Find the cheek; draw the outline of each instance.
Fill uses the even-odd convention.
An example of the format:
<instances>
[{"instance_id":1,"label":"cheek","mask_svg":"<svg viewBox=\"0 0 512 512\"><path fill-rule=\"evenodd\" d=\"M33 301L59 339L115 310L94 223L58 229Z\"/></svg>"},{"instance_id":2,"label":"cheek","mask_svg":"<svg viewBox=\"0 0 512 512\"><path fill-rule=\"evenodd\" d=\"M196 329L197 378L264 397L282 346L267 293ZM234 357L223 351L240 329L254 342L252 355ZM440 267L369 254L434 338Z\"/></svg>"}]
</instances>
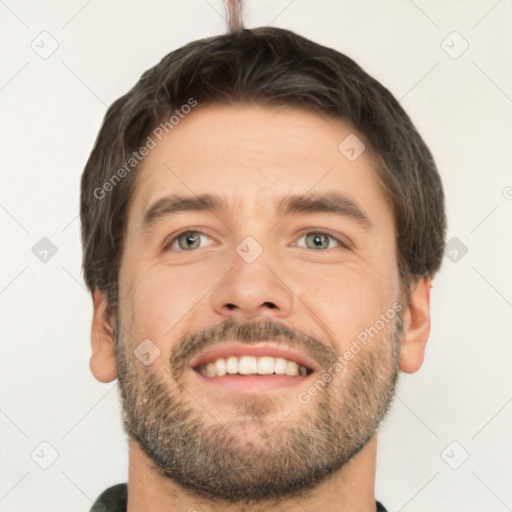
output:
<instances>
[{"instance_id":1,"label":"cheek","mask_svg":"<svg viewBox=\"0 0 512 512\"><path fill-rule=\"evenodd\" d=\"M138 273L137 278L131 287L129 299L132 311L130 331L130 337L135 340L151 339L162 350L166 346L165 342L172 334L173 329L191 310L204 292L196 279L186 272L172 272L167 268L155 268Z\"/></svg>"},{"instance_id":2,"label":"cheek","mask_svg":"<svg viewBox=\"0 0 512 512\"><path fill-rule=\"evenodd\" d=\"M175 338L183 334L183 329L187 327L191 312L195 312L204 307L208 292L222 276L226 272L226 268L220 268L210 263L192 266L178 266L174 268L164 264L159 264L140 266L132 273L137 276L131 286L128 299L132 308L132 317L131 336L141 340L147 338L151 339L163 350L170 350L167 346L170 338ZM195 328L203 327L196 324Z\"/></svg>"},{"instance_id":3,"label":"cheek","mask_svg":"<svg viewBox=\"0 0 512 512\"><path fill-rule=\"evenodd\" d=\"M306 309L306 314L324 330L325 334L333 343L338 353L342 353L359 334L379 320L381 314L385 314L391 307L396 298L391 274L382 269L364 265L332 267L327 274L324 269L316 272L301 273L301 277L296 280L297 286L293 288L301 300L297 302L297 307Z\"/></svg>"}]
</instances>

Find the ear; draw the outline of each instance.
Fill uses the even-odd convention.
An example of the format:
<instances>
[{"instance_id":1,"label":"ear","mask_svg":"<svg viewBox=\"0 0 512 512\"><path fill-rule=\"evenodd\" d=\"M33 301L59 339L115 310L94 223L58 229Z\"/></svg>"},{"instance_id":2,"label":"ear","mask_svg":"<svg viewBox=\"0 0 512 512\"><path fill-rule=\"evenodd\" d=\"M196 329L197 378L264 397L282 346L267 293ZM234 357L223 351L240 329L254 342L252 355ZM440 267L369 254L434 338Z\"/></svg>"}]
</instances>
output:
<instances>
[{"instance_id":1,"label":"ear","mask_svg":"<svg viewBox=\"0 0 512 512\"><path fill-rule=\"evenodd\" d=\"M107 304L107 300L103 292L96 288L93 293L93 316L91 332L91 342L92 354L89 365L92 373L97 380L101 382L106 383L113 381L117 376L117 371L115 361L115 351L114 353L115 341L114 328L110 324L106 316Z\"/></svg>"},{"instance_id":2,"label":"ear","mask_svg":"<svg viewBox=\"0 0 512 512\"><path fill-rule=\"evenodd\" d=\"M410 305L405 311L402 318L403 324L403 341L401 349L399 365L401 370L407 373L415 373L421 366L424 359L426 345L428 340L431 328L430 315L430 303L431 277L425 277L414 283L411 292Z\"/></svg>"}]
</instances>

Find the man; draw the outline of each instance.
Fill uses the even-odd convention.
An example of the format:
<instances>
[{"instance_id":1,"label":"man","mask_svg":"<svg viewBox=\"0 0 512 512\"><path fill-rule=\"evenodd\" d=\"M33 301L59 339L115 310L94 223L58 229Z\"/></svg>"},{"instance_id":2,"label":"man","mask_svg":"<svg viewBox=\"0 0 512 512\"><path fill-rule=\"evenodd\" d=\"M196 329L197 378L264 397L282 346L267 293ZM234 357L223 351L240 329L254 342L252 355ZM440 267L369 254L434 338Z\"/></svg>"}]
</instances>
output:
<instances>
[{"instance_id":1,"label":"man","mask_svg":"<svg viewBox=\"0 0 512 512\"><path fill-rule=\"evenodd\" d=\"M133 89L110 106L82 177L81 208L84 278L93 295L91 372L104 383L118 378L123 410L123 425L129 441L129 482L106 489L91 511L315 511L372 512L386 509L374 498L377 429L389 408L400 371L412 373L421 367L430 330L430 282L442 263L446 226L443 189L432 155L401 107L388 91L346 56L283 29L265 27L193 42L167 55L158 65L144 73Z\"/></svg>"}]
</instances>

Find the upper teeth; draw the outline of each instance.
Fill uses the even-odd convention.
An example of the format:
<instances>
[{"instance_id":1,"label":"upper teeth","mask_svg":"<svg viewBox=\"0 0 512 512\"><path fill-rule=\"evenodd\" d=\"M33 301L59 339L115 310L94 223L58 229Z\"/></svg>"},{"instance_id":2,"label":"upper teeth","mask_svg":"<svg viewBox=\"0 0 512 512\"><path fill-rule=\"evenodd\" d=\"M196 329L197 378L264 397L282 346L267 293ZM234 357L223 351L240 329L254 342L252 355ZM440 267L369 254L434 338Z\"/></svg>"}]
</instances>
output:
<instances>
[{"instance_id":1,"label":"upper teeth","mask_svg":"<svg viewBox=\"0 0 512 512\"><path fill-rule=\"evenodd\" d=\"M239 357L231 356L227 358L219 358L212 362L200 366L199 370L202 375L210 377L219 377L228 374L240 374L244 375L255 374L263 375L276 374L294 376L300 375L305 376L308 372L307 368L299 365L295 362L283 358L266 356L261 357L245 356Z\"/></svg>"}]
</instances>

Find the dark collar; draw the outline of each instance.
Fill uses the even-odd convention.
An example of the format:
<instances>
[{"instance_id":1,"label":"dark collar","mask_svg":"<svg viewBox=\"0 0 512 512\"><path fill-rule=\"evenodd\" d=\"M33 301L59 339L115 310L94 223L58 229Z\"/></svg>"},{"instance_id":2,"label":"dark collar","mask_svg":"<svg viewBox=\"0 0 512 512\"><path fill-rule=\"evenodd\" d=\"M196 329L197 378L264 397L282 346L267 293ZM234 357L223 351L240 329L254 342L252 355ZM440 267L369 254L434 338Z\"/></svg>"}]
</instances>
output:
<instances>
[{"instance_id":1,"label":"dark collar","mask_svg":"<svg viewBox=\"0 0 512 512\"><path fill-rule=\"evenodd\" d=\"M90 510L90 512L126 512L127 508L127 483L120 483L105 490L97 499ZM377 512L387 512L383 505L377 501L376 504L377 508Z\"/></svg>"}]
</instances>

